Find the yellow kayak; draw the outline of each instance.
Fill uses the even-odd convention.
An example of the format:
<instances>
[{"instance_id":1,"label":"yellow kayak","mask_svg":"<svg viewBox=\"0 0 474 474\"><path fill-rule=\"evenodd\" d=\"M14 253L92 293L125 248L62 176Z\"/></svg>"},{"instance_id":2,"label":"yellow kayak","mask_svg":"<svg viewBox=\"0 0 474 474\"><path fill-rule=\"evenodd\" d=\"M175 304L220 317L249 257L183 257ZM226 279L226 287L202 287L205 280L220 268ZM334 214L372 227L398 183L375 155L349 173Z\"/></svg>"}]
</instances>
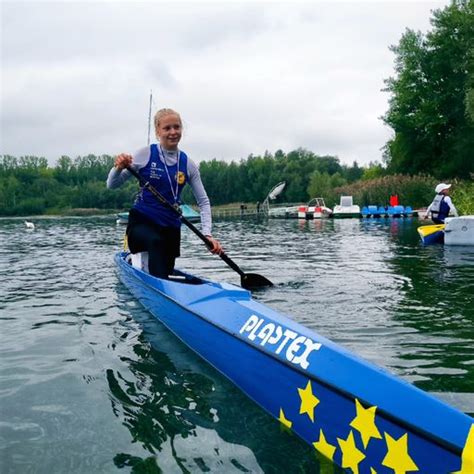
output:
<instances>
[{"instance_id":1,"label":"yellow kayak","mask_svg":"<svg viewBox=\"0 0 474 474\"><path fill-rule=\"evenodd\" d=\"M425 245L437 243L443 243L444 239L444 234L445 224L434 224L432 225L427 225L418 227L418 232L422 240Z\"/></svg>"}]
</instances>

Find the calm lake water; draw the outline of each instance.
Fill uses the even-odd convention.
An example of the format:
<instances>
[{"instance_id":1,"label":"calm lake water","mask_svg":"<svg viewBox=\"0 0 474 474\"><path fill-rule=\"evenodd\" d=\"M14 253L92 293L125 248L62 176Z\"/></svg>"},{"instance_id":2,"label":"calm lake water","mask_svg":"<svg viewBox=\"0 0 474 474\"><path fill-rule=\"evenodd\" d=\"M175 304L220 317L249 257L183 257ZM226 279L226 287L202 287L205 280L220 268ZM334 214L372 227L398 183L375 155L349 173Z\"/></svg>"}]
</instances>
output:
<instances>
[{"instance_id":1,"label":"calm lake water","mask_svg":"<svg viewBox=\"0 0 474 474\"><path fill-rule=\"evenodd\" d=\"M0 473L208 472L299 473L340 472L320 460L313 449L286 430L178 340L138 304L118 280L113 267L113 254L120 249L124 230L112 216L93 218L37 218L35 231L27 231L22 220L0 219ZM215 222L214 233L243 270L263 274L277 285L255 295L257 299L340 344L466 412L474 415L474 248L422 247L416 231L417 220L360 220L299 221L291 220ZM179 268L217 280L238 283L240 278L219 259L207 253L196 237L185 229Z\"/></svg>"}]
</instances>

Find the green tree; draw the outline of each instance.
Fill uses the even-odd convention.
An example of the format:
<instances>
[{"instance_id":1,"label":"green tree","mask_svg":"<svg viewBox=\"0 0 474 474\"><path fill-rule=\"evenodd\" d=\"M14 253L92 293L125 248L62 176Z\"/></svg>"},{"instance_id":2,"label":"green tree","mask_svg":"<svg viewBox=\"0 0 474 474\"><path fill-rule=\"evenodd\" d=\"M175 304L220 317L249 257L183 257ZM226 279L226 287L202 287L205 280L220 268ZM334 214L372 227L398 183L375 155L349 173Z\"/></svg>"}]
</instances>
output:
<instances>
[{"instance_id":1,"label":"green tree","mask_svg":"<svg viewBox=\"0 0 474 474\"><path fill-rule=\"evenodd\" d=\"M340 172L345 179L350 183L360 180L363 177L364 169L360 167L359 166L357 162L358 161L354 161L352 166L351 167L345 166L347 165L342 166L341 170Z\"/></svg>"},{"instance_id":2,"label":"green tree","mask_svg":"<svg viewBox=\"0 0 474 474\"><path fill-rule=\"evenodd\" d=\"M330 175L326 172L322 173L319 171L314 171L311 176L309 185L307 191L308 195L312 197L322 197L327 200L331 188Z\"/></svg>"},{"instance_id":3,"label":"green tree","mask_svg":"<svg viewBox=\"0 0 474 474\"><path fill-rule=\"evenodd\" d=\"M391 48L395 55L395 76L386 80L386 91L390 92L389 109L383 119L395 132L394 137L385 145L389 172L414 174L422 172L428 172L439 178L465 176L474 171L472 152L474 148L474 125L469 116L469 101L472 82L474 55L474 2L466 0L454 0L445 9L435 11L431 21L433 28L426 36L411 30L405 32L398 45Z\"/></svg>"},{"instance_id":4,"label":"green tree","mask_svg":"<svg viewBox=\"0 0 474 474\"><path fill-rule=\"evenodd\" d=\"M377 162L370 162L368 166L367 167L363 169L363 172L361 178L363 180L371 180L382 177L386 174L386 170L383 166L383 165Z\"/></svg>"},{"instance_id":5,"label":"green tree","mask_svg":"<svg viewBox=\"0 0 474 474\"><path fill-rule=\"evenodd\" d=\"M0 178L0 215L14 215L15 211L14 210L21 199L22 191L22 186L18 178L12 175L7 176Z\"/></svg>"}]
</instances>

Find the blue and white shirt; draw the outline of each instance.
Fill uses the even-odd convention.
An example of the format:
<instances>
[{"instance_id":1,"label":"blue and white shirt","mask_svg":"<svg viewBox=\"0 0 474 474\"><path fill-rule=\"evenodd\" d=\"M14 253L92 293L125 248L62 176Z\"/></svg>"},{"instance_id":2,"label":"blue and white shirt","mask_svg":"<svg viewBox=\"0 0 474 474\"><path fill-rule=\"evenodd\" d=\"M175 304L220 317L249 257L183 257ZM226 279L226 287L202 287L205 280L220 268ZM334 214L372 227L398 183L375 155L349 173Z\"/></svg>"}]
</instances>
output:
<instances>
[{"instance_id":1,"label":"blue and white shirt","mask_svg":"<svg viewBox=\"0 0 474 474\"><path fill-rule=\"evenodd\" d=\"M204 235L211 235L212 225L211 211L209 199L203 185L197 165L182 152L175 150L165 150L155 144L140 149L132 154L133 160L132 167L146 179L173 204L178 201L180 193L186 182L191 186L192 191L200 210L201 222L201 230ZM179 225L175 216L171 216L170 211L163 213L164 206L157 206L155 197L152 207L148 191L141 190L134 207L148 215L156 222L162 225L169 225L174 226ZM119 187L132 176L127 170L118 170L114 167L110 170L107 180L107 187L111 189ZM180 164L178 171L178 151Z\"/></svg>"}]
</instances>

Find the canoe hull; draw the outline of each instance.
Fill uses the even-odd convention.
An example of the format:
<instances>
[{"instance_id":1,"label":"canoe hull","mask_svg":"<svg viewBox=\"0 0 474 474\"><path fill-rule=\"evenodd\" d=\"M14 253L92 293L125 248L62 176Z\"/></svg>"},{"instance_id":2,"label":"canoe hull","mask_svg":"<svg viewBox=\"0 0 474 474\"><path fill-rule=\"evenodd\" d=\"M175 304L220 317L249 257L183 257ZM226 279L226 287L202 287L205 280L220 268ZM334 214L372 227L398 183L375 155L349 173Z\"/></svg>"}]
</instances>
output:
<instances>
[{"instance_id":1,"label":"canoe hull","mask_svg":"<svg viewBox=\"0 0 474 474\"><path fill-rule=\"evenodd\" d=\"M201 285L188 285L156 279L133 268L125 262L122 254L115 257L120 278L138 300L179 338L240 388L252 399L282 423L315 447L320 453L342 467L352 468L354 472L370 473L372 467L377 473L394 472L398 462L413 463L421 472L442 473L460 470L466 441L472 422L470 418L409 385L357 359L342 349L338 352L332 343L252 300L247 292L236 287L206 282ZM397 390L405 396L404 403L413 406L414 411L426 410L421 430L413 418L400 421L394 409L370 394L384 390L397 399ZM432 417L441 417L444 428L436 427L431 435L425 436ZM209 307L219 308L214 316L208 317L204 315ZM397 461L395 454L406 445L406 455ZM293 338L284 344L284 336L291 333ZM277 337L279 327L282 334L276 343L271 342ZM345 374L339 361L347 365ZM299 338L301 350L296 349ZM191 293L202 295L196 299Z\"/></svg>"},{"instance_id":2,"label":"canoe hull","mask_svg":"<svg viewBox=\"0 0 474 474\"><path fill-rule=\"evenodd\" d=\"M422 241L424 245L429 245L436 244L444 242L444 232L445 224L437 224L435 225L430 225L420 226L417 230Z\"/></svg>"}]
</instances>

